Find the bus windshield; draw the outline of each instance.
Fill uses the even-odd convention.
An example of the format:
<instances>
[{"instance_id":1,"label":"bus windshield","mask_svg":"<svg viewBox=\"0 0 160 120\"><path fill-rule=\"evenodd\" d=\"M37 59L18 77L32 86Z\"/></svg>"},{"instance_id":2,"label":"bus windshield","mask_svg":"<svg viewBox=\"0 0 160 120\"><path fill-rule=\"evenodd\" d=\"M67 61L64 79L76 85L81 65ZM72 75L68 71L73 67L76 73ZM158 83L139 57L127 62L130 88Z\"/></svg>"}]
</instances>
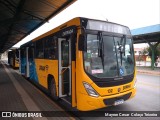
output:
<instances>
[{"instance_id":1,"label":"bus windshield","mask_svg":"<svg viewBox=\"0 0 160 120\"><path fill-rule=\"evenodd\" d=\"M99 78L112 77L117 77L129 75L133 73L134 67L134 55L132 42L131 38L128 38L124 36L123 37L109 36L105 35L101 35L101 39L99 36L100 35L87 34L87 51L85 52L83 52L84 58L84 63L85 71L89 74Z\"/></svg>"}]
</instances>

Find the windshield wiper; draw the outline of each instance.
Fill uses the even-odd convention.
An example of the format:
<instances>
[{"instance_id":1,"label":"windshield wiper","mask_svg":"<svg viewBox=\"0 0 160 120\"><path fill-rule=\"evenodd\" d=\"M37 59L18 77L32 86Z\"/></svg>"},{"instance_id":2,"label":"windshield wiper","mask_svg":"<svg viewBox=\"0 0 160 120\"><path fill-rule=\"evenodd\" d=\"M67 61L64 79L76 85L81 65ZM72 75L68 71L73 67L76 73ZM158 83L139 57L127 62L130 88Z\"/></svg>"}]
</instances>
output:
<instances>
[{"instance_id":1,"label":"windshield wiper","mask_svg":"<svg viewBox=\"0 0 160 120\"><path fill-rule=\"evenodd\" d=\"M125 57L125 49L126 39L126 35L122 35L124 36L121 38L120 44L117 40L117 43L119 47L118 48L120 55L121 63L121 67L122 65L122 56L123 52ZM124 40L124 41L123 42L123 40ZM122 45L122 43L123 43L123 44Z\"/></svg>"},{"instance_id":2,"label":"windshield wiper","mask_svg":"<svg viewBox=\"0 0 160 120\"><path fill-rule=\"evenodd\" d=\"M124 40L123 45L123 51L125 57L125 51L126 39L126 35L123 35Z\"/></svg>"},{"instance_id":3,"label":"windshield wiper","mask_svg":"<svg viewBox=\"0 0 160 120\"><path fill-rule=\"evenodd\" d=\"M98 49L98 57L100 57L102 61L102 65L104 70L104 51L103 38L102 32L98 32L98 37L97 35L98 38L97 39L99 40Z\"/></svg>"}]
</instances>

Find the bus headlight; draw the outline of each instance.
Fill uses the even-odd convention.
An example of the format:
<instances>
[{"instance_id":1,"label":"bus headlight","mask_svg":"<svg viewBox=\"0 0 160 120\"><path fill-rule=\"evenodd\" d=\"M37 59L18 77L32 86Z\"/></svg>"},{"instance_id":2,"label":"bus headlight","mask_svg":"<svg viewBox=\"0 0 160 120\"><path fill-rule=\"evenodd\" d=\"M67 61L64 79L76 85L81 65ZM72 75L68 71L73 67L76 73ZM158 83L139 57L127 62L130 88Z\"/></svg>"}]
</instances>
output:
<instances>
[{"instance_id":1,"label":"bus headlight","mask_svg":"<svg viewBox=\"0 0 160 120\"><path fill-rule=\"evenodd\" d=\"M99 95L91 86L91 85L85 82L83 82L83 84L88 94L93 97L98 97Z\"/></svg>"}]
</instances>

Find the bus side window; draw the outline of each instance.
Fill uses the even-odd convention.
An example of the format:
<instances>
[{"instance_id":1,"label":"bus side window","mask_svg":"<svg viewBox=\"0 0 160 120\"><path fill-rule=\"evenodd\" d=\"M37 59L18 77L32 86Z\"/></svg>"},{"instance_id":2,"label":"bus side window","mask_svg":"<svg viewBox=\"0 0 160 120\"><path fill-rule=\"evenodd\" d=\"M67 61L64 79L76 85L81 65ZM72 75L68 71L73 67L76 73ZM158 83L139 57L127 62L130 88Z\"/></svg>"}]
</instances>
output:
<instances>
[{"instance_id":1,"label":"bus side window","mask_svg":"<svg viewBox=\"0 0 160 120\"><path fill-rule=\"evenodd\" d=\"M29 53L28 56L29 54L29 59L32 60L33 60L34 56L34 48L30 47L32 48L29 48Z\"/></svg>"},{"instance_id":2,"label":"bus side window","mask_svg":"<svg viewBox=\"0 0 160 120\"><path fill-rule=\"evenodd\" d=\"M44 43L44 58L47 59L49 55L49 51L48 53L49 49L49 39L47 38L45 38Z\"/></svg>"},{"instance_id":3,"label":"bus side window","mask_svg":"<svg viewBox=\"0 0 160 120\"><path fill-rule=\"evenodd\" d=\"M21 58L26 58L26 53L25 48L22 48L20 54L21 52L20 56L21 54Z\"/></svg>"},{"instance_id":4,"label":"bus side window","mask_svg":"<svg viewBox=\"0 0 160 120\"><path fill-rule=\"evenodd\" d=\"M45 59L55 59L55 55L56 49L55 51L56 46L55 48L56 44L55 41L56 41L53 36L52 37L46 38L45 43L44 49L45 53Z\"/></svg>"},{"instance_id":5,"label":"bus side window","mask_svg":"<svg viewBox=\"0 0 160 120\"><path fill-rule=\"evenodd\" d=\"M49 59L54 59L55 57L55 52L53 48L50 48L49 51Z\"/></svg>"},{"instance_id":6,"label":"bus side window","mask_svg":"<svg viewBox=\"0 0 160 120\"><path fill-rule=\"evenodd\" d=\"M36 58L44 58L44 54L43 45L43 39L36 42Z\"/></svg>"}]
</instances>

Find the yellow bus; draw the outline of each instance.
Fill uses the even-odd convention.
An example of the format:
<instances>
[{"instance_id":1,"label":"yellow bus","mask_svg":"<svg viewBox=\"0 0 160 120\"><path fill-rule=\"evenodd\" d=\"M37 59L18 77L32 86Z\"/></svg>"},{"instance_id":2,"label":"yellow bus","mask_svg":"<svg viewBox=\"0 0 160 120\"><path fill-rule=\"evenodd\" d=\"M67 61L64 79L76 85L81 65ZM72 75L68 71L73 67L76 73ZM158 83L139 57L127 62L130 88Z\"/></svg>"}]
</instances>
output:
<instances>
[{"instance_id":1,"label":"yellow bus","mask_svg":"<svg viewBox=\"0 0 160 120\"><path fill-rule=\"evenodd\" d=\"M15 68L19 68L19 54L18 49L13 49L9 51L8 52L8 63L11 67Z\"/></svg>"},{"instance_id":2,"label":"yellow bus","mask_svg":"<svg viewBox=\"0 0 160 120\"><path fill-rule=\"evenodd\" d=\"M51 96L55 100L63 100L67 103L81 111L87 111L101 108L109 106L122 104L125 101L135 96L136 90L135 86L136 82L135 57L134 57L133 40L129 28L125 26L110 22L78 17L73 19L50 31L36 38L25 44L20 47L20 68L21 74L26 76L26 77L42 86L47 90L48 90Z\"/></svg>"}]
</instances>

